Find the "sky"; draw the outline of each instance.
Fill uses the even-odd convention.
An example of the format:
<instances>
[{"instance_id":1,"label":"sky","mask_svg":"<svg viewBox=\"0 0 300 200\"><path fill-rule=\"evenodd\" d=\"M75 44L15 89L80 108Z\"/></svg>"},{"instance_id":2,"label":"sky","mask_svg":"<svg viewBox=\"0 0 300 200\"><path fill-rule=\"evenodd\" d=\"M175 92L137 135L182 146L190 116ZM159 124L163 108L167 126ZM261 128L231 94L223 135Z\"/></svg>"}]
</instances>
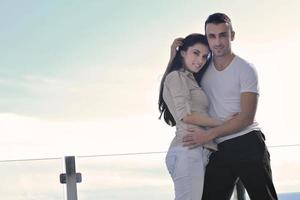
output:
<instances>
[{"instance_id":1,"label":"sky","mask_svg":"<svg viewBox=\"0 0 300 200\"><path fill-rule=\"evenodd\" d=\"M250 1L240 0L209 1L193 0L188 1L178 0L153 1L139 0L55 0L51 1L29 0L0 0L0 135L0 160L57 157L68 155L89 155L134 152L147 152L166 151L174 134L174 129L158 120L157 100L160 81L168 61L170 46L175 37L183 37L191 33L204 32L204 22L208 15L217 12L224 12L231 17L236 36L233 45L233 52L255 65L259 75L260 91L259 103L256 118L267 138L268 146L300 143L298 131L298 116L300 112L298 87L300 83L298 76L299 72L298 51L300 44L299 0L254 0ZM274 162L279 163L280 157Z\"/></svg>"},{"instance_id":2,"label":"sky","mask_svg":"<svg viewBox=\"0 0 300 200\"><path fill-rule=\"evenodd\" d=\"M269 145L297 143L299 139L297 132L297 117L300 110L298 105L299 97L297 87L299 85L297 61L297 49L299 42L300 23L297 19L299 5L298 1L258 1L210 1L204 5L202 1L139 1L135 0L125 1L67 1L31 1L0 1L0 23L2 27L0 34L0 122L2 139L0 148L11 150L0 155L0 159L60 155L67 153L79 153L74 145L63 142L68 137L75 143L80 142L89 147L94 146L93 150L81 153L92 153L152 150L166 150L172 137L173 130L157 119L157 99L160 80L168 60L170 45L175 37L182 37L195 32L203 32L204 22L207 16L214 12L225 12L231 17L236 35L232 51L253 63L259 74L261 94L256 118L267 136ZM153 142L162 139L161 143L140 148L144 135ZM103 140L116 144L111 148L98 148L95 144L95 140L106 147ZM61 148L54 150L49 149L55 140Z\"/></svg>"}]
</instances>

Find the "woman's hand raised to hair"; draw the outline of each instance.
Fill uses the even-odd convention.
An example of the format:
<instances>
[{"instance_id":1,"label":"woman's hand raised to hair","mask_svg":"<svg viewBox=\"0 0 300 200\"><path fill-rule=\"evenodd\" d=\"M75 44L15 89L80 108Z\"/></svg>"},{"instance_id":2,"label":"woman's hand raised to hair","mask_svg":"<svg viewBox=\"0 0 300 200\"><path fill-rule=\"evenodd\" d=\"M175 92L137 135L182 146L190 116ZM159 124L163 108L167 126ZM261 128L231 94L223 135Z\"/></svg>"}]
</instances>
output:
<instances>
[{"instance_id":1,"label":"woman's hand raised to hair","mask_svg":"<svg viewBox=\"0 0 300 200\"><path fill-rule=\"evenodd\" d=\"M177 51L179 47L183 45L182 40L184 39L182 38L176 38L173 42L171 46L170 58L170 62L175 58L176 54Z\"/></svg>"}]
</instances>

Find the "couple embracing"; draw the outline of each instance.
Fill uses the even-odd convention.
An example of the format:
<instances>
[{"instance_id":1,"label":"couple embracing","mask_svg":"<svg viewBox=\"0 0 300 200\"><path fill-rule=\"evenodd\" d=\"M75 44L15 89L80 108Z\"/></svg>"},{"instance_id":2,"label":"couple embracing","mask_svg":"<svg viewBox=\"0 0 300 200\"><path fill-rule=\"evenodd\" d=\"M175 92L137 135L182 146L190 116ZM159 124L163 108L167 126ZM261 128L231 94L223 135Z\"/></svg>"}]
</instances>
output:
<instances>
[{"instance_id":1,"label":"couple embracing","mask_svg":"<svg viewBox=\"0 0 300 200\"><path fill-rule=\"evenodd\" d=\"M166 156L166 165L174 183L175 195L175 200L229 200L235 184L238 179L242 182L248 193L251 200L277 200L276 192L273 184L270 163L270 156L264 141L265 137L255 121L255 116L259 94L257 74L253 66L240 57L234 54L231 48L231 43L234 39L235 34L229 17L222 13L216 13L209 16L205 22L205 35L199 34L191 34L184 38L175 39L171 47L171 58L161 82L159 98L159 108L161 115L168 124L176 127L176 133Z\"/></svg>"}]
</instances>

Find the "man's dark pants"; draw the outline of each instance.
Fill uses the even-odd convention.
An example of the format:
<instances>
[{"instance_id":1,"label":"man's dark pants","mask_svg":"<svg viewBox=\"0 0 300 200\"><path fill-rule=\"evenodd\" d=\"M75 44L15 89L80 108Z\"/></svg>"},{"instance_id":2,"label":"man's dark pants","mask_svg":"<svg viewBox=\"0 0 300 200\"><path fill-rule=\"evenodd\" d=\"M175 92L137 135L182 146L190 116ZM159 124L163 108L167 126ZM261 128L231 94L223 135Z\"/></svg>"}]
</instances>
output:
<instances>
[{"instance_id":1,"label":"man's dark pants","mask_svg":"<svg viewBox=\"0 0 300 200\"><path fill-rule=\"evenodd\" d=\"M264 134L260 131L253 131L246 134L223 142L218 145L219 151L214 152L210 157L208 166L207 164L204 185L204 191L202 200L229 200L232 194L234 186L238 178L241 180L246 189L251 200L277 200L277 195L273 184L270 163L270 155L264 141Z\"/></svg>"}]
</instances>

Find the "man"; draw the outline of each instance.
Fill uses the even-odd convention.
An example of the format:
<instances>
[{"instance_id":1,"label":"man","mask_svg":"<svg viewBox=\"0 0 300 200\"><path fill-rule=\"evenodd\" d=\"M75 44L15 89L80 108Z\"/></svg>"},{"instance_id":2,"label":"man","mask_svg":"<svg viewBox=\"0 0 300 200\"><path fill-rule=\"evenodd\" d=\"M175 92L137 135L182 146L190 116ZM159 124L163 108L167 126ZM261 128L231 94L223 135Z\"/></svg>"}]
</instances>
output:
<instances>
[{"instance_id":1,"label":"man","mask_svg":"<svg viewBox=\"0 0 300 200\"><path fill-rule=\"evenodd\" d=\"M216 13L209 16L205 23L205 32L213 55L212 62L205 73L201 82L202 87L210 100L209 112L212 117L221 119L225 119L234 115L232 119L225 122L221 126L207 130L196 129L190 130L183 140L185 145L191 148L204 144L212 140L217 141L219 150L211 154L206 170L203 200L229 200L238 177L242 182L252 200L273 200L278 198L272 180L269 154L264 141L264 137L257 124L254 120L258 98L258 84L256 71L248 62L234 54L231 49L231 43L234 39L235 33L233 30L230 18L226 15L222 13Z\"/></svg>"}]
</instances>

